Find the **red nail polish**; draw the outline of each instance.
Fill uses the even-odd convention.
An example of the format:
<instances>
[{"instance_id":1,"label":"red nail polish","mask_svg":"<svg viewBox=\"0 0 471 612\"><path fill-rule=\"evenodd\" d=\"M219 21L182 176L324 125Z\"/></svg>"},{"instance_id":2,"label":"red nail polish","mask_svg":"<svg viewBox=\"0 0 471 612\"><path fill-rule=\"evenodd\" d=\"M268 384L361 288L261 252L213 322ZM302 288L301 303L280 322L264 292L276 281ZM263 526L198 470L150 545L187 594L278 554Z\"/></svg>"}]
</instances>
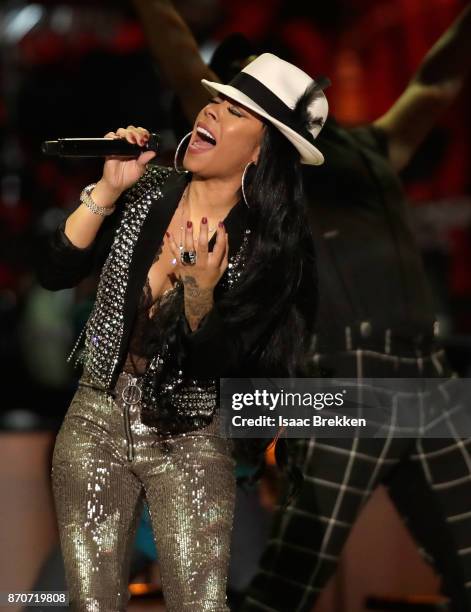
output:
<instances>
[{"instance_id":1,"label":"red nail polish","mask_svg":"<svg viewBox=\"0 0 471 612\"><path fill-rule=\"evenodd\" d=\"M167 230L166 232L166 236L169 237L170 237L170 234Z\"/></svg>"},{"instance_id":2,"label":"red nail polish","mask_svg":"<svg viewBox=\"0 0 471 612\"><path fill-rule=\"evenodd\" d=\"M205 224L207 224L207 218L205 217L202 218L202 223Z\"/></svg>"},{"instance_id":3,"label":"red nail polish","mask_svg":"<svg viewBox=\"0 0 471 612\"><path fill-rule=\"evenodd\" d=\"M187 228L191 228L192 226L192 221L190 220L188 221L187 222Z\"/></svg>"},{"instance_id":4,"label":"red nail polish","mask_svg":"<svg viewBox=\"0 0 471 612\"><path fill-rule=\"evenodd\" d=\"M221 220L218 224L220 228L221 226L221 228L224 227L224 224Z\"/></svg>"}]
</instances>

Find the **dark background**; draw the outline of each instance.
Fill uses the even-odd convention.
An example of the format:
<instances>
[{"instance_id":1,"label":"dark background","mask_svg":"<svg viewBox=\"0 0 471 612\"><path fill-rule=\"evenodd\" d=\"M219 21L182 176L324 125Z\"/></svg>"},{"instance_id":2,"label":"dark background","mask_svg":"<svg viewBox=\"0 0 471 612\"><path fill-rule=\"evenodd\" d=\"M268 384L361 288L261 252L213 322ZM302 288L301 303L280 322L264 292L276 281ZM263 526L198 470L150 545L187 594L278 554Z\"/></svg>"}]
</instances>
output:
<instances>
[{"instance_id":1,"label":"dark background","mask_svg":"<svg viewBox=\"0 0 471 612\"><path fill-rule=\"evenodd\" d=\"M73 290L51 293L39 287L30 268L36 239L77 206L82 187L99 179L101 165L94 162L58 161L40 156L41 141L64 136L99 136L128 124L141 125L158 132L171 132L170 93L153 63L130 1L11 2L3 0L0 5L0 362L2 377L1 425L4 429L58 426L74 389L74 375L65 360L89 312L95 282L92 278ZM312 75L325 74L333 81L328 93L331 112L344 124L355 125L376 119L396 100L431 45L450 24L467 2L460 0L332 0L328 2L223 0L198 0L174 3L196 35L206 60L219 40L236 30L250 37L260 48L280 54ZM411 220L425 258L448 353L459 373L468 374L471 361L471 248L470 149L471 145L470 84L446 113L404 174L411 211Z\"/></svg>"}]
</instances>

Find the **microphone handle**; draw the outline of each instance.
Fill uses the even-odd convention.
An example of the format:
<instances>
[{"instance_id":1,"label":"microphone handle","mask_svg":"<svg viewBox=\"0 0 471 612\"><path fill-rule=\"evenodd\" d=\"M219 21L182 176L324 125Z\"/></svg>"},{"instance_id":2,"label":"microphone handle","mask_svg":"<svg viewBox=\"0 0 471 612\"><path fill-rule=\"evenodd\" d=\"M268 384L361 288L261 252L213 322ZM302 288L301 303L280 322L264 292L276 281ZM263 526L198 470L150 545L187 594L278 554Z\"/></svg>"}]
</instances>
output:
<instances>
[{"instance_id":1,"label":"microphone handle","mask_svg":"<svg viewBox=\"0 0 471 612\"><path fill-rule=\"evenodd\" d=\"M102 138L65 138L52 141L46 141L42 143L41 150L44 155L75 158L92 158L112 156L127 158L137 158L142 153L148 151L153 151L157 152L159 145L159 136L156 134L151 134L147 143L142 147L136 144L128 142L125 138L116 139Z\"/></svg>"}]
</instances>

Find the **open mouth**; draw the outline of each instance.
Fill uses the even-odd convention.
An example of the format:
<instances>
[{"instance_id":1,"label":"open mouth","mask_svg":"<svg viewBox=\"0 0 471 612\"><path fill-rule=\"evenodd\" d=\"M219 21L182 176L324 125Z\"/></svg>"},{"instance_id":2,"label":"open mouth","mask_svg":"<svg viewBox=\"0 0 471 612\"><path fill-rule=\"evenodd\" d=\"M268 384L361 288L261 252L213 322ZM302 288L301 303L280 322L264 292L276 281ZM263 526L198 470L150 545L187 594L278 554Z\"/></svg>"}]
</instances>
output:
<instances>
[{"instance_id":1,"label":"open mouth","mask_svg":"<svg viewBox=\"0 0 471 612\"><path fill-rule=\"evenodd\" d=\"M208 150L214 147L217 143L215 138L213 134L206 128L198 124L196 131L196 136L189 148L193 150Z\"/></svg>"}]
</instances>

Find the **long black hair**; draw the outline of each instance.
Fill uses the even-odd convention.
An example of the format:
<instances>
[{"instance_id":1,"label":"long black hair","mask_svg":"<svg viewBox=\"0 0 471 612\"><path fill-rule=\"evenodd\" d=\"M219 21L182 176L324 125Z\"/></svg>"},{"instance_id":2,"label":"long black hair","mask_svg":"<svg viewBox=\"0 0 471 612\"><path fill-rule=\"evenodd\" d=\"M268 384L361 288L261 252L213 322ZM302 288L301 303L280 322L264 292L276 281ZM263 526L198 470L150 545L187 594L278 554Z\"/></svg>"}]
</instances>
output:
<instances>
[{"instance_id":1,"label":"long black hair","mask_svg":"<svg viewBox=\"0 0 471 612\"><path fill-rule=\"evenodd\" d=\"M308 373L306 362L314 329L317 307L317 276L315 254L305 202L303 188L303 175L298 151L284 135L269 122L265 120L265 129L258 160L248 177L248 185L245 191L249 206L249 220L252 229L250 251L241 282L218 303L219 307L231 325L243 327L262 314L272 322L268 335L258 358L259 367L264 376L301 376ZM322 118L309 116L308 108L314 99L322 95L322 85L314 81L298 100L293 111L293 120L301 134L310 137L308 130L315 124L322 126Z\"/></svg>"},{"instance_id":2,"label":"long black hair","mask_svg":"<svg viewBox=\"0 0 471 612\"><path fill-rule=\"evenodd\" d=\"M242 328L262 316L271 323L268 333L257 357L260 372L273 376L295 376L304 371L305 354L312 334L317 305L317 293L315 260L303 196L302 177L298 151L276 128L267 122L257 165L248 169L245 193L250 206L249 213L249 224L251 228L249 253L241 279L234 289L224 295L218 303L219 308L231 326ZM307 279L311 284L301 290Z\"/></svg>"}]
</instances>

